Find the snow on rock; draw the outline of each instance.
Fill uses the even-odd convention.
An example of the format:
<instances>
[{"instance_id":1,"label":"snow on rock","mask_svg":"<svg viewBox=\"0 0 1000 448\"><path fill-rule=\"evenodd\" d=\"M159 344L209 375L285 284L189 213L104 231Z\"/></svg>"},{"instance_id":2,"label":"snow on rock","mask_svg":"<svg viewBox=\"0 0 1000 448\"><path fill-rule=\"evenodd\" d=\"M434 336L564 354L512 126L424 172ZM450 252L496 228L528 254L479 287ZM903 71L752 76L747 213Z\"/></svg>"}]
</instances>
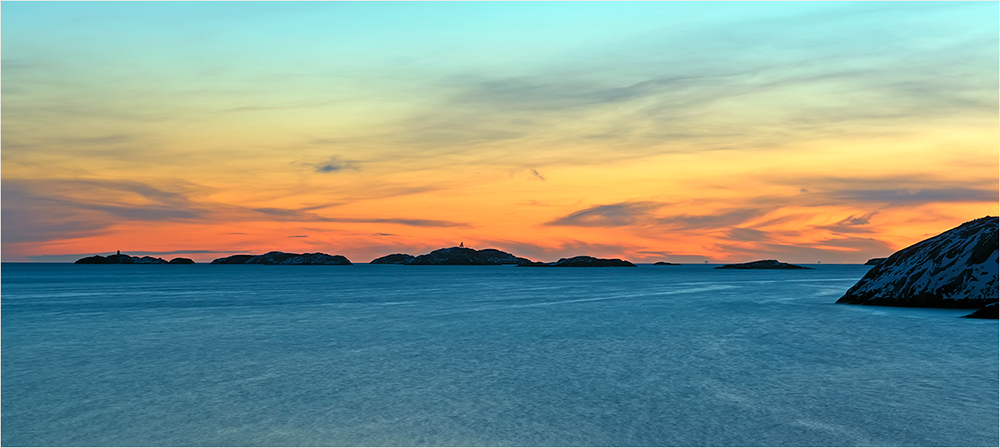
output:
<instances>
[{"instance_id":1,"label":"snow on rock","mask_svg":"<svg viewBox=\"0 0 1000 448\"><path fill-rule=\"evenodd\" d=\"M836 303L873 305L954 308L978 308L998 300L998 279L1000 268L998 248L998 218L988 216L964 224L899 251L875 266Z\"/></svg>"}]
</instances>

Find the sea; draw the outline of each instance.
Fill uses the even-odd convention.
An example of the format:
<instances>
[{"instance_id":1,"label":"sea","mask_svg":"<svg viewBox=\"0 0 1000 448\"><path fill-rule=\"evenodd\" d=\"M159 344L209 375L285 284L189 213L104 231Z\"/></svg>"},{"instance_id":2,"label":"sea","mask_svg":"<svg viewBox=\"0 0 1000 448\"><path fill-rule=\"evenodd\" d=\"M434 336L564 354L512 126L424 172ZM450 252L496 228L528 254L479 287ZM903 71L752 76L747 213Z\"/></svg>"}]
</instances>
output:
<instances>
[{"instance_id":1,"label":"sea","mask_svg":"<svg viewBox=\"0 0 1000 448\"><path fill-rule=\"evenodd\" d=\"M640 266L636 268L523 268L508 266L422 266L97 265L3 263L0 278L0 445L14 446L999 446L998 321L959 318L971 310L917 309L840 305L833 303L870 268L862 265L810 265L814 271L714 270L712 265Z\"/></svg>"}]
</instances>

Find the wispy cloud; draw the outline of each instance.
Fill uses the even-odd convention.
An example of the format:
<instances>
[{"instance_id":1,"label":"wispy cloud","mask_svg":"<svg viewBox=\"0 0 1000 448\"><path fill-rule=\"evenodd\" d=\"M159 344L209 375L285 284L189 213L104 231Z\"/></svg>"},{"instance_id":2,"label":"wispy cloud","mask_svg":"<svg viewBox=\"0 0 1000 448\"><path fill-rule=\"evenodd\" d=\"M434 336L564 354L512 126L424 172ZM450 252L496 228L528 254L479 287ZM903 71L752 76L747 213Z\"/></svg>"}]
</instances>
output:
<instances>
[{"instance_id":1,"label":"wispy cloud","mask_svg":"<svg viewBox=\"0 0 1000 448\"><path fill-rule=\"evenodd\" d=\"M638 224L644 221L655 211L665 206L667 204L647 201L640 201L636 202L625 202L613 204L593 206L570 214L545 223L545 225L552 226L604 227L620 227Z\"/></svg>"},{"instance_id":2,"label":"wispy cloud","mask_svg":"<svg viewBox=\"0 0 1000 448\"><path fill-rule=\"evenodd\" d=\"M342 160L338 157L332 157L324 161L314 164L315 172L324 173L333 173L348 170L357 170L359 169L353 161Z\"/></svg>"},{"instance_id":3,"label":"wispy cloud","mask_svg":"<svg viewBox=\"0 0 1000 448\"><path fill-rule=\"evenodd\" d=\"M860 203L879 203L898 206L925 203L985 202L998 201L998 190L959 188L877 189L842 190L829 193L830 197L847 202Z\"/></svg>"}]
</instances>

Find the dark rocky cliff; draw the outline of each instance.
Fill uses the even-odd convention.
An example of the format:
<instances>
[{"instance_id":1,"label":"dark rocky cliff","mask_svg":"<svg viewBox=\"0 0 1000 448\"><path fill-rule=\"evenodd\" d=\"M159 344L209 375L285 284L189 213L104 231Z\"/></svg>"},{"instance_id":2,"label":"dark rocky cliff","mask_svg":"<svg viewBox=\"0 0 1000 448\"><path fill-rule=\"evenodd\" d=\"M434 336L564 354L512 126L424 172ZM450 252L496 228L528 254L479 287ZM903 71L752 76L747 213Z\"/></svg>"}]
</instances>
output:
<instances>
[{"instance_id":1,"label":"dark rocky cliff","mask_svg":"<svg viewBox=\"0 0 1000 448\"><path fill-rule=\"evenodd\" d=\"M979 308L998 299L998 219L994 217L984 217L967 223L898 251L874 267L836 303L893 306L960 308Z\"/></svg>"}]
</instances>

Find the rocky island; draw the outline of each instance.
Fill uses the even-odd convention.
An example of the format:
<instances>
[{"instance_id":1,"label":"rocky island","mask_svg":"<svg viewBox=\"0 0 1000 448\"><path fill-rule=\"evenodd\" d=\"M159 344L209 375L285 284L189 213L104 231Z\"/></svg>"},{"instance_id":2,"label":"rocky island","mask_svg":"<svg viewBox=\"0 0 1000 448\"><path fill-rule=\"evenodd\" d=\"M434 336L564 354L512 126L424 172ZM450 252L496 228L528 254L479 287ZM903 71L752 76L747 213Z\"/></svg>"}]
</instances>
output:
<instances>
[{"instance_id":1,"label":"rocky island","mask_svg":"<svg viewBox=\"0 0 1000 448\"><path fill-rule=\"evenodd\" d=\"M998 248L998 218L988 216L967 223L898 251L874 267L836 303L889 306L952 308L984 308L971 315L991 315L996 318L996 305L989 305L998 301L998 278L1000 271Z\"/></svg>"},{"instance_id":2,"label":"rocky island","mask_svg":"<svg viewBox=\"0 0 1000 448\"><path fill-rule=\"evenodd\" d=\"M673 263L661 261L662 262L656 262L652 264L655 266L678 266L682 265L678 263Z\"/></svg>"},{"instance_id":3,"label":"rocky island","mask_svg":"<svg viewBox=\"0 0 1000 448\"><path fill-rule=\"evenodd\" d=\"M799 270L814 269L812 268L806 267L780 262L776 260L760 260L752 262L736 264L730 264L717 267L713 269L767 269L790 270Z\"/></svg>"},{"instance_id":4,"label":"rocky island","mask_svg":"<svg viewBox=\"0 0 1000 448\"><path fill-rule=\"evenodd\" d=\"M540 262L534 262L528 261L518 264L519 267L637 267L629 261L618 259L604 259L587 256L578 256L570 258L562 258L555 262L548 263Z\"/></svg>"},{"instance_id":5,"label":"rocky island","mask_svg":"<svg viewBox=\"0 0 1000 448\"><path fill-rule=\"evenodd\" d=\"M212 261L211 264L248 264L271 265L351 265L352 263L345 257L341 255L330 255L323 253L313 253L299 254L274 251L261 255L253 255L241 254L217 259Z\"/></svg>"},{"instance_id":6,"label":"rocky island","mask_svg":"<svg viewBox=\"0 0 1000 448\"><path fill-rule=\"evenodd\" d=\"M175 258L168 261L161 258L157 258L148 256L138 257L134 257L118 252L118 253L106 256L94 255L94 256L82 258L76 261L75 264L195 264L193 260L186 258Z\"/></svg>"},{"instance_id":7,"label":"rocky island","mask_svg":"<svg viewBox=\"0 0 1000 448\"><path fill-rule=\"evenodd\" d=\"M409 265L515 265L524 262L530 262L530 260L516 256L512 254L495 249L485 249L479 250L463 247L453 247L440 249L412 258L402 264Z\"/></svg>"},{"instance_id":8,"label":"rocky island","mask_svg":"<svg viewBox=\"0 0 1000 448\"><path fill-rule=\"evenodd\" d=\"M392 254L388 255L374 259L368 264L404 264L409 261L415 258L413 255L405 254Z\"/></svg>"}]
</instances>

